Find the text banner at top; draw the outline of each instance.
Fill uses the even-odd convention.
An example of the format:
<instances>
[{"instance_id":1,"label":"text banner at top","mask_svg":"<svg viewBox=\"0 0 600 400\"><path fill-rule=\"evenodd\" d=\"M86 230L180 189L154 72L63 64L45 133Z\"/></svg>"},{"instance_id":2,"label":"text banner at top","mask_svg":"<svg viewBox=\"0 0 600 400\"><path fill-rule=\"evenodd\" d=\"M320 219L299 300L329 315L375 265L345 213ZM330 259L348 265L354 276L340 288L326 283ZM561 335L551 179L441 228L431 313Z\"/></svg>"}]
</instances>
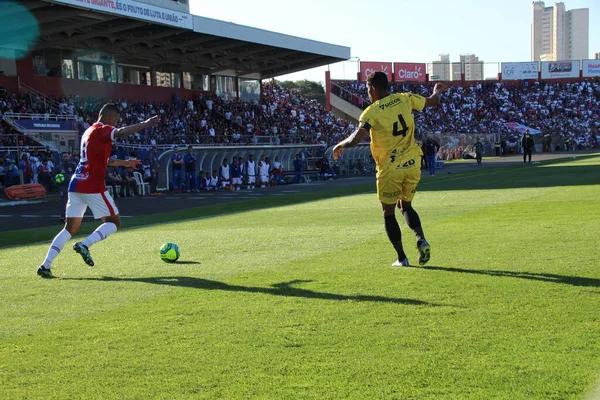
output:
<instances>
[{"instance_id":1,"label":"text banner at top","mask_svg":"<svg viewBox=\"0 0 600 400\"><path fill-rule=\"evenodd\" d=\"M69 5L119 15L119 16L148 21L191 30L193 29L193 22L192 15L171 10L131 0L46 0L51 2Z\"/></svg>"}]
</instances>

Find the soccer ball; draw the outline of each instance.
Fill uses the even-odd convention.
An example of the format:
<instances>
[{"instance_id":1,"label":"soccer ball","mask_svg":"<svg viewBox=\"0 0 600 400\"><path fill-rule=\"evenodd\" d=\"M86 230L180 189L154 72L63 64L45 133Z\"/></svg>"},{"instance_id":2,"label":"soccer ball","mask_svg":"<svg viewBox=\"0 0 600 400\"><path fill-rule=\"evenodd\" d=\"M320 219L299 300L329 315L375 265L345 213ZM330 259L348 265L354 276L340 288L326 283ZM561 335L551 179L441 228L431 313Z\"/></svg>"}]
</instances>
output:
<instances>
[{"instance_id":1,"label":"soccer ball","mask_svg":"<svg viewBox=\"0 0 600 400\"><path fill-rule=\"evenodd\" d=\"M65 175L61 173L60 173L56 175L55 178L56 183L60 184L64 182L66 179Z\"/></svg>"},{"instance_id":2,"label":"soccer ball","mask_svg":"<svg viewBox=\"0 0 600 400\"><path fill-rule=\"evenodd\" d=\"M160 256L163 261L169 263L173 263L178 260L180 256L180 252L179 248L175 243L167 242L161 246L160 251Z\"/></svg>"}]
</instances>

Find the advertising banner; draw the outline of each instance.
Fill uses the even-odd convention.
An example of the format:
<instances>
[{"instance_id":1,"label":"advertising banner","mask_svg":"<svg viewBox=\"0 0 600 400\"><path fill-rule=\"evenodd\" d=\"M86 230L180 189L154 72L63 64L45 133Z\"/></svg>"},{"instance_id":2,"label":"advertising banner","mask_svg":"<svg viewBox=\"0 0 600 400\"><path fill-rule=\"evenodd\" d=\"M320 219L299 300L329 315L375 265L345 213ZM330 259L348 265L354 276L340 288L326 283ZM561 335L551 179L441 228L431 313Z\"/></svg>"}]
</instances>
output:
<instances>
[{"instance_id":1,"label":"advertising banner","mask_svg":"<svg viewBox=\"0 0 600 400\"><path fill-rule=\"evenodd\" d=\"M388 77L388 81L391 82L392 78L392 62L364 62L360 61L360 73L361 81L366 81L369 74L373 72L380 71L386 73Z\"/></svg>"},{"instance_id":2,"label":"advertising banner","mask_svg":"<svg viewBox=\"0 0 600 400\"><path fill-rule=\"evenodd\" d=\"M400 82L425 82L426 78L426 63L394 63L394 73L395 81Z\"/></svg>"},{"instance_id":3,"label":"advertising banner","mask_svg":"<svg viewBox=\"0 0 600 400\"><path fill-rule=\"evenodd\" d=\"M193 29L193 22L192 15L171 10L131 0L45 0L57 3L70 5L109 13L116 14L122 17L144 20L186 29Z\"/></svg>"},{"instance_id":4,"label":"advertising banner","mask_svg":"<svg viewBox=\"0 0 600 400\"><path fill-rule=\"evenodd\" d=\"M542 79L570 78L578 78L580 73L580 64L579 60L569 60L565 61L557 61L541 62L541 75Z\"/></svg>"},{"instance_id":5,"label":"advertising banner","mask_svg":"<svg viewBox=\"0 0 600 400\"><path fill-rule=\"evenodd\" d=\"M515 80L534 79L538 79L539 66L539 62L508 62L506 63L502 63L501 67L502 71L502 80Z\"/></svg>"},{"instance_id":6,"label":"advertising banner","mask_svg":"<svg viewBox=\"0 0 600 400\"><path fill-rule=\"evenodd\" d=\"M35 131L47 130L60 131L68 131L77 130L76 125L73 121L59 121L37 120L15 120L16 123L22 127L28 130Z\"/></svg>"},{"instance_id":7,"label":"advertising banner","mask_svg":"<svg viewBox=\"0 0 600 400\"><path fill-rule=\"evenodd\" d=\"M522 124L514 122L510 122L512 123L505 123L504 125L508 128L521 134L524 134L526 130L529 130L531 135L537 135L542 133L543 132L537 129L531 128Z\"/></svg>"},{"instance_id":8,"label":"advertising banner","mask_svg":"<svg viewBox=\"0 0 600 400\"><path fill-rule=\"evenodd\" d=\"M600 75L600 60L583 60L582 69L583 73L583 77L599 77Z\"/></svg>"}]
</instances>

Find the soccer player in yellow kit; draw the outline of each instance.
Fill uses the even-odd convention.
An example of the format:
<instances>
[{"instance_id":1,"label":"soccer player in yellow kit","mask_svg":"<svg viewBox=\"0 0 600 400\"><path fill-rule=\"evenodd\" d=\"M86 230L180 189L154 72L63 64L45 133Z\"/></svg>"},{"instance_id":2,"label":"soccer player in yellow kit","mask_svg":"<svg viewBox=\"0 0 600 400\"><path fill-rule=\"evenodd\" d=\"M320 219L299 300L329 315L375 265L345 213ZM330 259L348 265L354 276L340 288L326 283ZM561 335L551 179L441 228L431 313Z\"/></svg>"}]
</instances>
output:
<instances>
[{"instance_id":1,"label":"soccer player in yellow kit","mask_svg":"<svg viewBox=\"0 0 600 400\"><path fill-rule=\"evenodd\" d=\"M408 225L416 235L419 254L419 264L424 265L429 261L431 248L424 235L419 216L411 204L421 177L421 163L422 151L415 141L415 125L411 110L422 110L427 107L439 105L441 93L446 90L446 85L439 83L435 85L433 94L428 98L410 93L389 94L387 75L381 71L370 73L367 79L368 94L373 104L361 114L358 127L353 134L335 146L333 152L334 159L338 159L346 148L357 146L367 135L371 136L371 151L377 167L377 194L382 205L386 232L399 258L392 266L408 266L409 262L403 249L401 238L401 231L395 216L395 207L400 208Z\"/></svg>"}]
</instances>

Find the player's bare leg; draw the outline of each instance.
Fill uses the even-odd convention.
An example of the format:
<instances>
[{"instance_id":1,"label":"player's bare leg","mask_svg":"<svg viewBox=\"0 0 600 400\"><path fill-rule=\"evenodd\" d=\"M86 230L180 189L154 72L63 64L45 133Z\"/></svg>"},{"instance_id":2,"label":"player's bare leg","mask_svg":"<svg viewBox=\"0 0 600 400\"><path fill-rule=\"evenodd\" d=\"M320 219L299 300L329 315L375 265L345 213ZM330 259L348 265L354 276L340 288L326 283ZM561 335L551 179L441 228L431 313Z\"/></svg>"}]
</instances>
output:
<instances>
[{"instance_id":1,"label":"player's bare leg","mask_svg":"<svg viewBox=\"0 0 600 400\"><path fill-rule=\"evenodd\" d=\"M82 241L74 244L73 248L77 253L81 255L84 262L90 266L94 266L94 262L89 251L89 247L98 242L107 238L111 234L116 232L120 227L120 216L117 215L102 217L101 219L103 223L95 231Z\"/></svg>"},{"instance_id":2,"label":"player's bare leg","mask_svg":"<svg viewBox=\"0 0 600 400\"><path fill-rule=\"evenodd\" d=\"M393 266L408 266L408 260L404 252L401 237L401 231L395 215L395 204L388 204L381 202L384 220L385 230L390 241L397 253L398 258L396 262L391 265Z\"/></svg>"},{"instance_id":3,"label":"player's bare leg","mask_svg":"<svg viewBox=\"0 0 600 400\"><path fill-rule=\"evenodd\" d=\"M417 248L419 252L419 265L425 265L430 259L431 248L429 244L426 240L423 231L418 213L413 209L410 201L398 200L397 207L400 209L404 216L408 226L413 230L417 239Z\"/></svg>"}]
</instances>

